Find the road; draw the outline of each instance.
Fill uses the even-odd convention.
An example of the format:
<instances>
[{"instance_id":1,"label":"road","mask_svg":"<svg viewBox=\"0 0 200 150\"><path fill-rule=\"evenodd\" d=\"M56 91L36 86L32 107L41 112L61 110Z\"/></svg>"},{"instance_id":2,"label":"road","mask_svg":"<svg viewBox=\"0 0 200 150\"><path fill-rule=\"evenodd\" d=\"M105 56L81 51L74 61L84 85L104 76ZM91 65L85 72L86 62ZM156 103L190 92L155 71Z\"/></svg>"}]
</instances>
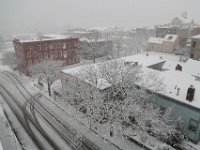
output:
<instances>
[{"instance_id":1,"label":"road","mask_svg":"<svg viewBox=\"0 0 200 150\"><path fill-rule=\"evenodd\" d=\"M87 134L80 136L78 130L80 129L75 127L74 121L70 120L68 122L61 117L58 113L54 111L53 105L50 101L41 99L42 95L39 93L33 96L24 86L15 74L5 71L0 71L0 94L4 97L11 108L29 135L38 147L38 149L44 150L48 149L49 150L71 150L75 149L86 150L117 150L120 148L115 145L111 143L107 142L100 138L96 134L91 132ZM79 124L76 121L76 126Z\"/></svg>"}]
</instances>

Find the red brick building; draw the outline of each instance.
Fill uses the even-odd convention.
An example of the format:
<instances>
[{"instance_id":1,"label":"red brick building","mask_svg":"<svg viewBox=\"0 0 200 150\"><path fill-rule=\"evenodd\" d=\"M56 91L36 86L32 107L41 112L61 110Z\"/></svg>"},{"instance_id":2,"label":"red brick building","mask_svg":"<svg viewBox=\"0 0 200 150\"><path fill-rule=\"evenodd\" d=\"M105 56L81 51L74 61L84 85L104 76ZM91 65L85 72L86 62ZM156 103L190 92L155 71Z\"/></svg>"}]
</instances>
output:
<instances>
[{"instance_id":1,"label":"red brick building","mask_svg":"<svg viewBox=\"0 0 200 150\"><path fill-rule=\"evenodd\" d=\"M15 48L15 53L17 58L20 71L26 74L28 73L27 71L27 67L33 64L43 60L46 59L56 60L60 60L65 61L65 64L68 65L79 63L79 59L76 53L77 47L78 38L61 38L57 39L52 39L32 40L19 40L17 39L13 40L14 50Z\"/></svg>"}]
</instances>

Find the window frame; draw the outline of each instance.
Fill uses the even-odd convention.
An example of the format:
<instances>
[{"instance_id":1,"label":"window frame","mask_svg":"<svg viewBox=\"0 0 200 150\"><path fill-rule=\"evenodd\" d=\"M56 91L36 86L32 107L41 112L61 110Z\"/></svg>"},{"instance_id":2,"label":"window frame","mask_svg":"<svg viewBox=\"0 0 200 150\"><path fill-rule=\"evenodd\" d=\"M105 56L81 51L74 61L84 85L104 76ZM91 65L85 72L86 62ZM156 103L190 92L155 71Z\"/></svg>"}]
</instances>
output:
<instances>
[{"instance_id":1,"label":"window frame","mask_svg":"<svg viewBox=\"0 0 200 150\"><path fill-rule=\"evenodd\" d=\"M197 132L199 124L199 121L198 121L194 119L190 119L188 126L188 130L191 132L195 132L193 133ZM196 125L197 126L194 125L195 123Z\"/></svg>"},{"instance_id":2,"label":"window frame","mask_svg":"<svg viewBox=\"0 0 200 150\"><path fill-rule=\"evenodd\" d=\"M196 41L192 41L191 47L192 46L194 49L196 45Z\"/></svg>"}]
</instances>

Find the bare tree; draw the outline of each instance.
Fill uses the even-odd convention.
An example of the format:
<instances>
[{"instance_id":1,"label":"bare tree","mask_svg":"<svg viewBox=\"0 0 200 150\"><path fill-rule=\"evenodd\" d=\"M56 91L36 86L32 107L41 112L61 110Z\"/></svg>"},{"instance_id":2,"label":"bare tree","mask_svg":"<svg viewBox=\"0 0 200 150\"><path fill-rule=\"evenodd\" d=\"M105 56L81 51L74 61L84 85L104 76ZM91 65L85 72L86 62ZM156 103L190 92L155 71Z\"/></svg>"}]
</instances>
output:
<instances>
[{"instance_id":1,"label":"bare tree","mask_svg":"<svg viewBox=\"0 0 200 150\"><path fill-rule=\"evenodd\" d=\"M79 41L78 45L79 53L79 54L86 58L94 60L93 61L93 63L96 63L96 58L104 56L112 55L113 46L113 42L108 40L102 39L101 40L99 34L94 34L96 33L92 34L85 39L87 40Z\"/></svg>"},{"instance_id":2,"label":"bare tree","mask_svg":"<svg viewBox=\"0 0 200 150\"><path fill-rule=\"evenodd\" d=\"M125 131L127 126L155 137L165 142L169 139L173 137L177 131L176 128L175 121L171 120L169 116L170 114L170 109L167 109L161 113L161 109L157 106L149 101L155 95L145 89L148 88L154 91L158 91L158 89L161 89L162 85L155 74L150 74L150 77L143 76L143 71L142 73L141 67L135 64L130 64L124 61L118 60L106 61L108 62L92 65L81 70L76 76L76 97L78 96L80 100L76 106L80 111L84 112L85 116L89 122L90 127L93 127L98 130L97 126L104 126L109 128L109 136L116 136L116 130L121 131L121 135L123 135ZM153 88L151 84L153 83L148 79L155 80L154 86L156 86L159 88ZM144 77L147 78L144 82L149 82L151 83L146 83L146 87L143 83ZM155 79L152 77L156 77Z\"/></svg>"},{"instance_id":3,"label":"bare tree","mask_svg":"<svg viewBox=\"0 0 200 150\"><path fill-rule=\"evenodd\" d=\"M15 53L11 51L6 51L8 52L3 52L2 55L2 59L1 59L3 64L6 65L10 66L10 68L14 70L14 71L19 70L20 75L21 75L20 68L21 65L23 65L23 61L22 61L21 57L16 57L16 54Z\"/></svg>"},{"instance_id":4,"label":"bare tree","mask_svg":"<svg viewBox=\"0 0 200 150\"><path fill-rule=\"evenodd\" d=\"M44 60L40 62L29 67L29 70L33 76L37 76L39 78L45 79L47 83L48 87L49 96L51 96L51 85L52 85L54 81L60 77L60 72L61 66L64 64L62 63L64 62L60 61Z\"/></svg>"}]
</instances>

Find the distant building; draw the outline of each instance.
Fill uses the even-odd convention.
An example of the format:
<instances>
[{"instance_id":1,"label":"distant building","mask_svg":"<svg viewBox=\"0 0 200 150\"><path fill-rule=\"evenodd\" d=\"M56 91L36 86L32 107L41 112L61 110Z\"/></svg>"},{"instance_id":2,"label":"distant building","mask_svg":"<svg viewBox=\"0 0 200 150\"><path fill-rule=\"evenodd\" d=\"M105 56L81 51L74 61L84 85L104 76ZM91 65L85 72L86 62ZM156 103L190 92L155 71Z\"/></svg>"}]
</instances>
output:
<instances>
[{"instance_id":1,"label":"distant building","mask_svg":"<svg viewBox=\"0 0 200 150\"><path fill-rule=\"evenodd\" d=\"M144 28L146 27L142 28L136 28L135 36L140 39L142 40L146 40L145 41L150 37L154 37L155 35L155 29L149 28Z\"/></svg>"},{"instance_id":2,"label":"distant building","mask_svg":"<svg viewBox=\"0 0 200 150\"><path fill-rule=\"evenodd\" d=\"M80 45L80 50L79 50L81 55L82 55L83 58L88 59L90 60L96 58L94 59L106 56L112 56L113 54L113 41L111 40L100 39L96 40L92 40L85 38L80 38L79 40L81 47Z\"/></svg>"},{"instance_id":3,"label":"distant building","mask_svg":"<svg viewBox=\"0 0 200 150\"><path fill-rule=\"evenodd\" d=\"M197 60L199 60L200 58L200 35L197 35L192 37L191 46L191 58L193 58Z\"/></svg>"},{"instance_id":4,"label":"distant building","mask_svg":"<svg viewBox=\"0 0 200 150\"><path fill-rule=\"evenodd\" d=\"M168 24L155 26L156 30L156 37L160 37L162 38L167 34L174 34L178 35L179 39L179 45L181 46L185 46L188 38L190 38L192 36L200 34L200 26L196 24L193 20L188 20L190 19L179 17L181 18L175 17L176 18L172 19L171 23Z\"/></svg>"},{"instance_id":5,"label":"distant building","mask_svg":"<svg viewBox=\"0 0 200 150\"><path fill-rule=\"evenodd\" d=\"M176 48L178 44L178 36L176 35L171 34L167 34L164 38L152 37L150 37L148 41L146 50L149 51L155 51L168 53L172 53Z\"/></svg>"},{"instance_id":6,"label":"distant building","mask_svg":"<svg viewBox=\"0 0 200 150\"><path fill-rule=\"evenodd\" d=\"M14 47L16 56L17 58L20 71L26 74L28 74L27 66L28 67L29 66L45 59L58 60L66 61L65 62L65 64L68 65L72 64L79 63L79 59L76 53L78 39L76 38L66 38L62 36L55 36L51 35L47 36L47 35L42 38L43 39L35 40L24 40L14 39L13 42ZM48 38L44 38L45 37L49 37Z\"/></svg>"}]
</instances>

